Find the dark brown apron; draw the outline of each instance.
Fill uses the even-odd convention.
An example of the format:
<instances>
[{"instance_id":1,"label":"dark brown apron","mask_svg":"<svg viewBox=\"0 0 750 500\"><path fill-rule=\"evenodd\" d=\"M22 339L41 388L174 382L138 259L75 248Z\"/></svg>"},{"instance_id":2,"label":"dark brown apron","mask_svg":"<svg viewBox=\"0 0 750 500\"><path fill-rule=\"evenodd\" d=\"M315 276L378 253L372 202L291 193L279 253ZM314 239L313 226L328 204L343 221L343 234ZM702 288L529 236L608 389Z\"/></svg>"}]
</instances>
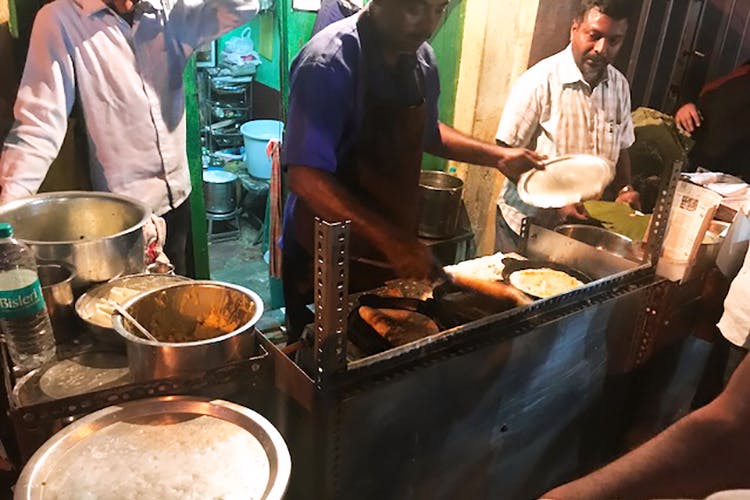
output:
<instances>
[{"instance_id":1,"label":"dark brown apron","mask_svg":"<svg viewBox=\"0 0 750 500\"><path fill-rule=\"evenodd\" d=\"M338 181L371 210L377 213L407 234L416 234L418 216L417 201L426 115L424 103L416 106L396 106L383 103L369 94L365 100L365 112L360 134L347 160L339 166L335 175ZM313 295L312 256L315 213L299 198L293 211L295 247L303 251L288 252L285 242L284 273L284 288L290 340L296 340L305 324L311 321L312 315L306 310L301 310L300 304L310 304ZM375 288L396 276L392 271L358 262L358 257L387 262L384 256L352 231L350 241L349 291L354 293Z\"/></svg>"}]
</instances>

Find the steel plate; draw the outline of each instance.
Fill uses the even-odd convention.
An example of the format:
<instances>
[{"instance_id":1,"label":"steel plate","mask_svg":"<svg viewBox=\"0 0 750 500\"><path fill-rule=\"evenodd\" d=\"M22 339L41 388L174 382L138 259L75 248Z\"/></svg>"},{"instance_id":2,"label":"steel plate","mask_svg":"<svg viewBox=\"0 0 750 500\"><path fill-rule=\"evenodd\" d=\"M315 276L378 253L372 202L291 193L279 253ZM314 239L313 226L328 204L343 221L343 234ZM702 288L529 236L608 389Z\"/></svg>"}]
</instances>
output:
<instances>
[{"instance_id":1,"label":"steel plate","mask_svg":"<svg viewBox=\"0 0 750 500\"><path fill-rule=\"evenodd\" d=\"M546 161L544 170L532 170L525 173L520 177L517 188L520 197L523 202L539 208L558 208L571 204L597 198L613 179L614 169L607 160L593 155L566 155Z\"/></svg>"},{"instance_id":2,"label":"steel plate","mask_svg":"<svg viewBox=\"0 0 750 500\"><path fill-rule=\"evenodd\" d=\"M97 432L117 423L126 422L147 425L169 424L195 417L209 416L236 425L250 433L259 442L266 454L269 466L268 481L262 498L266 500L279 500L284 496L291 470L291 460L286 444L276 428L260 415L245 407L225 401L183 396L167 396L135 401L108 407L93 413L75 422L52 437L38 450L24 468L17 483L14 500L44 499L44 485L55 472L57 466L63 467L61 459L77 445L94 436ZM87 474L82 469L80 474Z\"/></svg>"}]
</instances>

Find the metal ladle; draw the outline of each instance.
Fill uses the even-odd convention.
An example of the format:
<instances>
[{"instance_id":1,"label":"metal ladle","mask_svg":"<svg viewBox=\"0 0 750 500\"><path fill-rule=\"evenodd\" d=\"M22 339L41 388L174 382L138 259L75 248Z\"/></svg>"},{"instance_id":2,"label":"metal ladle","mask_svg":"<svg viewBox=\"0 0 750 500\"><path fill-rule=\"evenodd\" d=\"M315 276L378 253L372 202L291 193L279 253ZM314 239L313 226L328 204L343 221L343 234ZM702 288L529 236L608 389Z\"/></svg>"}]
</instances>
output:
<instances>
[{"instance_id":1,"label":"metal ladle","mask_svg":"<svg viewBox=\"0 0 750 500\"><path fill-rule=\"evenodd\" d=\"M149 340L156 342L160 341L155 337L143 326L126 310L118 303L114 301L110 301L110 303L115 310L126 319L145 337Z\"/></svg>"}]
</instances>

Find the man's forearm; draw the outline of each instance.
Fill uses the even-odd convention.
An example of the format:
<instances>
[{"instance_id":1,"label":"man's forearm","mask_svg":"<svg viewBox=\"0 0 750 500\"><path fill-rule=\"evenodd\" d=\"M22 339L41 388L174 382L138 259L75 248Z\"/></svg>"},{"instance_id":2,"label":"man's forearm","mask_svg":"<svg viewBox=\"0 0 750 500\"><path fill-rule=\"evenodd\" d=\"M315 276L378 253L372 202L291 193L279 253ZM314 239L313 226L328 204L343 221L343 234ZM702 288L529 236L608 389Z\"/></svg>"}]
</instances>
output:
<instances>
[{"instance_id":1,"label":"man's forearm","mask_svg":"<svg viewBox=\"0 0 750 500\"><path fill-rule=\"evenodd\" d=\"M494 145L485 143L472 138L443 123L439 123L440 141L436 144L432 145L428 148L427 152L446 159L477 165L493 167L497 168L500 164L503 158L498 147Z\"/></svg>"},{"instance_id":2,"label":"man's forearm","mask_svg":"<svg viewBox=\"0 0 750 500\"><path fill-rule=\"evenodd\" d=\"M318 169L302 166L289 166L288 182L290 189L309 205L314 212L323 218L330 221L337 221L350 220L352 224L352 230L364 238L381 251L387 249L388 245L400 240L402 236L378 214L368 209L329 173Z\"/></svg>"},{"instance_id":3,"label":"man's forearm","mask_svg":"<svg viewBox=\"0 0 750 500\"><path fill-rule=\"evenodd\" d=\"M622 149L616 167L615 178L611 184L612 190L615 194L624 187L630 185L632 182L632 170L629 149Z\"/></svg>"},{"instance_id":4,"label":"man's forearm","mask_svg":"<svg viewBox=\"0 0 750 500\"><path fill-rule=\"evenodd\" d=\"M712 492L737 488L750 488L750 462L747 458L750 440L750 358L746 358L737 369L724 392L710 404L684 418L644 445L594 473L553 490L543 497L552 499L655 498L703 498Z\"/></svg>"},{"instance_id":5,"label":"man's forearm","mask_svg":"<svg viewBox=\"0 0 750 500\"><path fill-rule=\"evenodd\" d=\"M734 445L740 436L732 432L733 427L728 420L697 412L682 420L648 443L594 473L553 490L542 497L552 499L574 499L578 500L612 498L642 499L651 498L703 498L711 493L726 489L750 486L750 468L746 457L748 448Z\"/></svg>"}]
</instances>

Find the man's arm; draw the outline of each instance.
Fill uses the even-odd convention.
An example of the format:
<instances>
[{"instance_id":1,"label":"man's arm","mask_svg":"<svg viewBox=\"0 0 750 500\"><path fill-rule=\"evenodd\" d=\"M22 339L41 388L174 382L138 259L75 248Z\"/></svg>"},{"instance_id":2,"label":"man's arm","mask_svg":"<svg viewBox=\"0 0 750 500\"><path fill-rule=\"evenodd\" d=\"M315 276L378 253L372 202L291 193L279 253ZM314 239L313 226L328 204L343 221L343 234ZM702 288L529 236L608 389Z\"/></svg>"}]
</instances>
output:
<instances>
[{"instance_id":1,"label":"man's arm","mask_svg":"<svg viewBox=\"0 0 750 500\"><path fill-rule=\"evenodd\" d=\"M616 176L610 186L611 190L614 194L615 201L629 204L634 209L638 210L641 208L640 201L640 194L632 187L631 161L629 152L629 148L621 150L616 169Z\"/></svg>"},{"instance_id":2,"label":"man's arm","mask_svg":"<svg viewBox=\"0 0 750 500\"><path fill-rule=\"evenodd\" d=\"M58 154L67 130L68 117L75 99L75 84L73 62L66 48L66 42L57 18L54 6L48 5L39 10L34 22L28 54L14 109L15 122L6 139L0 158L0 203L36 193L52 162Z\"/></svg>"},{"instance_id":3,"label":"man's arm","mask_svg":"<svg viewBox=\"0 0 750 500\"><path fill-rule=\"evenodd\" d=\"M415 236L398 231L393 224L389 224L381 215L365 207L359 199L337 181L333 174L320 169L298 165L290 165L288 169L287 180L290 190L307 203L314 212L327 220L350 220L352 224L352 231L365 239L384 254L399 276L419 279L431 277L435 274L437 265L428 248L419 243Z\"/></svg>"},{"instance_id":4,"label":"man's arm","mask_svg":"<svg viewBox=\"0 0 750 500\"><path fill-rule=\"evenodd\" d=\"M258 0L205 0L198 2L186 0L177 0L169 15L170 22L176 26L176 33L180 40L194 50L251 20L259 12L259 5Z\"/></svg>"},{"instance_id":5,"label":"man's arm","mask_svg":"<svg viewBox=\"0 0 750 500\"><path fill-rule=\"evenodd\" d=\"M740 365L723 393L709 405L687 416L647 443L616 461L589 475L550 491L543 498L580 500L610 498L702 498L714 492L730 489L750 487L750 461L747 454L750 449L750 358L746 357Z\"/></svg>"},{"instance_id":6,"label":"man's arm","mask_svg":"<svg viewBox=\"0 0 750 500\"><path fill-rule=\"evenodd\" d=\"M427 152L448 159L473 164L496 168L507 177L511 178L515 182L522 173L533 168L539 168L539 163L542 159L537 153L521 148L509 148L482 142L472 138L443 123L439 123L439 139L429 147Z\"/></svg>"}]
</instances>

